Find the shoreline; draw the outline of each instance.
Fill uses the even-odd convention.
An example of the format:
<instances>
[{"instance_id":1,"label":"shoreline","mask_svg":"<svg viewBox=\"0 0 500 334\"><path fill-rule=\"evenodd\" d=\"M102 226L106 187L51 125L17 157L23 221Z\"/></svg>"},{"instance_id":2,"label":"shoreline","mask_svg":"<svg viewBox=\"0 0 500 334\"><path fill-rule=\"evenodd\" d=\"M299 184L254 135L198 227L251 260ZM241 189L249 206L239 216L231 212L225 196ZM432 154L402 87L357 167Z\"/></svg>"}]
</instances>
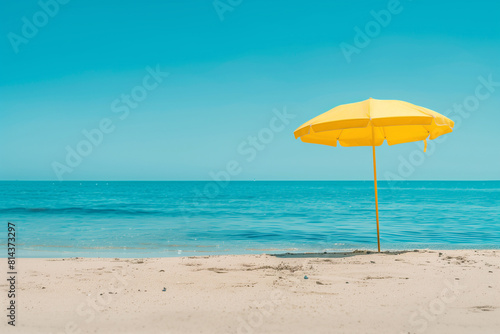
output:
<instances>
[{"instance_id":1,"label":"shoreline","mask_svg":"<svg viewBox=\"0 0 500 334\"><path fill-rule=\"evenodd\" d=\"M16 333L212 333L331 333L468 333L472 332L495 333L500 326L500 250L427 250L376 253L370 251L265 255L222 255L158 258L18 258L17 324L14 330L3 321L0 327ZM6 282L0 285L6 290Z\"/></svg>"},{"instance_id":2,"label":"shoreline","mask_svg":"<svg viewBox=\"0 0 500 334\"><path fill-rule=\"evenodd\" d=\"M18 246L17 253L17 259L71 259L76 258L99 259L112 259L116 258L125 259L171 258L197 257L216 256L243 256L260 255L279 256L290 255L297 256L304 254L323 256L323 254L333 254L354 253L358 254L369 253L378 253L376 248L359 248L316 250L303 250L296 248L252 248L244 249L240 252L232 252L231 250L215 252L211 251L195 251L183 250L180 252L177 250L166 250L158 251L144 248L144 253L130 252L113 252L108 249L102 253L88 252L84 250L96 250L101 248L82 248L81 252L73 251L49 250L47 248L35 249L31 248L27 249ZM426 247L422 248L416 247L409 247L405 248L401 247L388 247L380 253L386 253L409 252L418 251L422 252L427 251L433 252L448 251L500 251L500 245L460 245L461 247L455 248L451 247ZM7 258L4 254L0 254L0 259ZM54 246L55 249L60 246ZM127 248L128 251L132 250Z\"/></svg>"}]
</instances>

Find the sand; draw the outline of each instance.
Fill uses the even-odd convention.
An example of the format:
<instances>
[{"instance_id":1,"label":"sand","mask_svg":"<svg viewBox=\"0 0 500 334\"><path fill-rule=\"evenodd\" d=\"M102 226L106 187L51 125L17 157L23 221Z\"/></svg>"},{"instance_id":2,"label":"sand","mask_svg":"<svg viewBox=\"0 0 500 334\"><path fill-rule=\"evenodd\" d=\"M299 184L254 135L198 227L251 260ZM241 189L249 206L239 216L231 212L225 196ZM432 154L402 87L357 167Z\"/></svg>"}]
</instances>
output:
<instances>
[{"instance_id":1,"label":"sand","mask_svg":"<svg viewBox=\"0 0 500 334\"><path fill-rule=\"evenodd\" d=\"M379 254L351 253L340 255L321 254L287 257L256 255L136 259L97 259L93 258L51 259L18 259L17 316L15 329L7 325L7 318L3 314L0 332L6 333L378 333L500 333L500 250L479 250L431 251L422 250L402 253ZM1 308L5 311L7 286L2 279L2 303Z\"/></svg>"}]
</instances>

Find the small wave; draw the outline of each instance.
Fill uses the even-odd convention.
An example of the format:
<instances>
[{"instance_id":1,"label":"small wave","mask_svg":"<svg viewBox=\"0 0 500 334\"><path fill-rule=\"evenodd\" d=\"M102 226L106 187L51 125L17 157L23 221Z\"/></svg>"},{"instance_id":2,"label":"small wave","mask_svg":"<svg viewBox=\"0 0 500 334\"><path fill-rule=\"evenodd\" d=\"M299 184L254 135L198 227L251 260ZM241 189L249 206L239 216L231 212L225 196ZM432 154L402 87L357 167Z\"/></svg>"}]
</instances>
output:
<instances>
[{"instance_id":1,"label":"small wave","mask_svg":"<svg viewBox=\"0 0 500 334\"><path fill-rule=\"evenodd\" d=\"M167 211L153 210L129 209L91 208L76 207L58 208L25 208L20 207L16 208L4 208L0 209L0 213L15 213L19 214L32 213L55 214L66 214L70 213L79 214L127 214L132 215L136 214L145 215L149 214L153 215L166 214L172 213Z\"/></svg>"}]
</instances>

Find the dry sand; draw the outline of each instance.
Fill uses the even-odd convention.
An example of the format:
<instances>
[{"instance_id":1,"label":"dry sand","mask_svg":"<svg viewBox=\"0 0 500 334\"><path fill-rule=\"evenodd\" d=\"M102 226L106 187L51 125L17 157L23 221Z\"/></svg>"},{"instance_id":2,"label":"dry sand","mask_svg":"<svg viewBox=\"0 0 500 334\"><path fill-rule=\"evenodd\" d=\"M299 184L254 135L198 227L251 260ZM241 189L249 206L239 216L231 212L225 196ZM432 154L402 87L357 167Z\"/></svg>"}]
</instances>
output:
<instances>
[{"instance_id":1,"label":"dry sand","mask_svg":"<svg viewBox=\"0 0 500 334\"><path fill-rule=\"evenodd\" d=\"M339 256L318 254L291 258L262 255L135 259L18 259L17 324L15 328L6 325L6 315L0 326L0 332L17 333L374 333L500 333L500 250L457 250L453 251L425 251L384 254L349 253ZM3 279L1 302L6 305L6 285Z\"/></svg>"}]
</instances>

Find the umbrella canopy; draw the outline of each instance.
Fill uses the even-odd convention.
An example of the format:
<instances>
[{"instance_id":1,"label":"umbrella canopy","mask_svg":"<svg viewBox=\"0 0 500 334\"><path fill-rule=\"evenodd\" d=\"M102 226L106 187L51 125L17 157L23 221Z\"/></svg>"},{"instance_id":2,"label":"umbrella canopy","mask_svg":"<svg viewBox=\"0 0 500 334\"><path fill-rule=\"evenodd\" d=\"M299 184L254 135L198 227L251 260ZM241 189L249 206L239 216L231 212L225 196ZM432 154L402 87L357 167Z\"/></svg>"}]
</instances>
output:
<instances>
[{"instance_id":1,"label":"umbrella canopy","mask_svg":"<svg viewBox=\"0 0 500 334\"><path fill-rule=\"evenodd\" d=\"M343 147L362 146L372 146L373 150L374 177L375 187L375 197L378 249L380 253L380 240L378 210L378 201L376 171L375 146L381 146L385 140L390 145L424 140L424 152L427 145L426 139L434 139L453 130L454 122L448 118L432 110L399 100L379 100L371 98L364 101L338 106L306 122L294 131L295 139L300 138L303 142L334 146L338 143Z\"/></svg>"},{"instance_id":2,"label":"umbrella canopy","mask_svg":"<svg viewBox=\"0 0 500 334\"><path fill-rule=\"evenodd\" d=\"M436 138L441 135L452 132L454 122L442 115L429 109L411 104L407 102L395 100L379 100L371 98L364 101L338 106L314 118L300 126L294 133L296 139L300 137L303 142L335 146L339 143L343 147L360 146L381 146L385 139L390 145Z\"/></svg>"}]
</instances>

